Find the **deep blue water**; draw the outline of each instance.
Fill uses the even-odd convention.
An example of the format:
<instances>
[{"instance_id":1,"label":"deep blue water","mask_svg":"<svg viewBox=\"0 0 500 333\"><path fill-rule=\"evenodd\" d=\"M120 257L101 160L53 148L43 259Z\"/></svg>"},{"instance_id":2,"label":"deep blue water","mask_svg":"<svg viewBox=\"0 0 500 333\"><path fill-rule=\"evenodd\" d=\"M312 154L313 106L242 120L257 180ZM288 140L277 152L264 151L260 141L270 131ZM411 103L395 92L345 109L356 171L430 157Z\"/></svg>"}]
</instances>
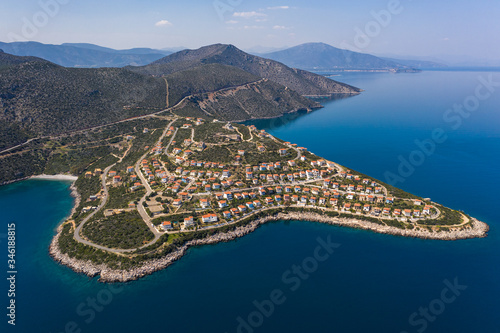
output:
<instances>
[{"instance_id":1,"label":"deep blue water","mask_svg":"<svg viewBox=\"0 0 500 333\"><path fill-rule=\"evenodd\" d=\"M303 116L253 122L279 137L310 148L315 153L383 180L388 171L397 174L398 156L408 157L416 148L414 141L427 139L434 128L443 128L448 136L422 164L397 186L476 216L492 226L489 238L453 242L429 241L395 237L307 222L275 223L265 225L250 235L232 242L193 249L181 260L167 269L135 282L112 286L104 285L57 264L48 256L47 249L55 228L68 213L72 203L67 183L32 180L0 187L0 215L4 234L8 222L16 221L18 246L17 323L15 328L6 325L6 316L2 314L1 331L26 332L227 332L237 332L239 317L260 327L238 330L245 332L500 332L499 306L499 263L500 245L497 189L500 185L498 173L500 145L500 94L495 92L455 131L442 118L447 109L474 93L479 75L487 77L488 73L460 72L426 72L417 74L345 74L335 78L365 89L362 95L325 104L325 108ZM325 241L329 238L340 246L322 262L312 261L319 237ZM269 316L257 315L254 301L267 305L272 296L279 304ZM446 291L445 279L452 283L455 279L467 289L457 291L458 296ZM311 273L299 273L292 273L292 267L304 263ZM0 291L0 301L4 310L7 302L6 292ZM426 319L419 311L430 306L433 310ZM6 238L0 238L1 252L6 253ZM97 303L94 311L87 302L95 298ZM500 73L493 73L493 79L500 82ZM413 326L408 318L416 312Z\"/></svg>"}]
</instances>

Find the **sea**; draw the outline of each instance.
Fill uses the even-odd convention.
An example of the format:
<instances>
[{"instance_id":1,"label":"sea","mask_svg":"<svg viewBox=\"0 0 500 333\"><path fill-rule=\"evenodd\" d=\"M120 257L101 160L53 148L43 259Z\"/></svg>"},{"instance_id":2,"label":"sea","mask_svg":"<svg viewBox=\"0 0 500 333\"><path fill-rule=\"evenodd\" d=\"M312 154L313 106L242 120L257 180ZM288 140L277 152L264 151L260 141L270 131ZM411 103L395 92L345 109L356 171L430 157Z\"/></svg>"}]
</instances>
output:
<instances>
[{"instance_id":1,"label":"sea","mask_svg":"<svg viewBox=\"0 0 500 333\"><path fill-rule=\"evenodd\" d=\"M308 113L300 113L251 123L282 139L307 147L316 154L419 195L467 213L489 224L491 228L487 238L455 241L440 241L405 238L305 221L280 221L264 225L251 234L231 242L190 249L185 257L166 269L137 281L120 284L104 284L59 265L48 255L48 247L57 227L69 214L73 204L68 182L32 179L0 187L0 286L0 332L93 332L241 332L420 333L500 332L500 207L499 200L500 178L500 72L457 70L414 73L342 73L331 78L362 88L361 95L341 99L321 100L324 108ZM9 225L15 229L15 267L8 268ZM15 306L13 323L10 306L13 299Z\"/></svg>"}]
</instances>

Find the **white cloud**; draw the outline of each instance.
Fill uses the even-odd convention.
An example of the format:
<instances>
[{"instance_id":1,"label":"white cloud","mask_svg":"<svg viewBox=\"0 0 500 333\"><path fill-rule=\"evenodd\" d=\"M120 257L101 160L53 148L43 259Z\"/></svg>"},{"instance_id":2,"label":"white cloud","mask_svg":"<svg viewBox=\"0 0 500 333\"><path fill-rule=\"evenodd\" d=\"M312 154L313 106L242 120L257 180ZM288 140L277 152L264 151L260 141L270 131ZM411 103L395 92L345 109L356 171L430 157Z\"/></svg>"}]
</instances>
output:
<instances>
[{"instance_id":1,"label":"white cloud","mask_svg":"<svg viewBox=\"0 0 500 333\"><path fill-rule=\"evenodd\" d=\"M236 12L232 15L235 17L249 18L256 17L263 17L267 16L266 14L257 12L255 11L251 11L253 12Z\"/></svg>"},{"instance_id":2,"label":"white cloud","mask_svg":"<svg viewBox=\"0 0 500 333\"><path fill-rule=\"evenodd\" d=\"M276 25L272 28L275 30L286 30L291 29L285 26Z\"/></svg>"},{"instance_id":3,"label":"white cloud","mask_svg":"<svg viewBox=\"0 0 500 333\"><path fill-rule=\"evenodd\" d=\"M288 6L275 6L273 7L267 7L268 10L278 10L282 9L283 10L291 8Z\"/></svg>"},{"instance_id":4,"label":"white cloud","mask_svg":"<svg viewBox=\"0 0 500 333\"><path fill-rule=\"evenodd\" d=\"M225 24L236 24L239 22L235 20L230 20L225 22L227 23Z\"/></svg>"},{"instance_id":5,"label":"white cloud","mask_svg":"<svg viewBox=\"0 0 500 333\"><path fill-rule=\"evenodd\" d=\"M171 26L174 25L170 22L166 20L161 20L155 23L156 28L157 27Z\"/></svg>"},{"instance_id":6,"label":"white cloud","mask_svg":"<svg viewBox=\"0 0 500 333\"><path fill-rule=\"evenodd\" d=\"M445 41L447 41L451 40L447 37L446 37L441 40Z\"/></svg>"}]
</instances>

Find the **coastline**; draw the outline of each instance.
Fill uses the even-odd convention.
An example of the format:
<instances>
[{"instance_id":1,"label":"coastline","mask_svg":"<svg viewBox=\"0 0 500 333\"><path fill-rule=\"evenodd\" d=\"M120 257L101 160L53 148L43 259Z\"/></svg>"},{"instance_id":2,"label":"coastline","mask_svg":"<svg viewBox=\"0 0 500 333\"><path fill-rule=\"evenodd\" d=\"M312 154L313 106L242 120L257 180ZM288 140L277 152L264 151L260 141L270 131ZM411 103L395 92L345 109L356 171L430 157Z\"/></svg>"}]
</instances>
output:
<instances>
[{"instance_id":1,"label":"coastline","mask_svg":"<svg viewBox=\"0 0 500 333\"><path fill-rule=\"evenodd\" d=\"M43 180L66 181L71 181L72 183L70 187L70 194L74 199L73 207L68 215L64 220L65 220L73 216L81 201L81 197L75 185L75 183L78 178L77 176L62 174L51 175L41 174L42 175L37 175L25 178L26 179L39 179Z\"/></svg>"},{"instance_id":2,"label":"coastline","mask_svg":"<svg viewBox=\"0 0 500 333\"><path fill-rule=\"evenodd\" d=\"M35 179L54 180L62 180L75 181L79 178L77 176L62 174L51 175L41 174L42 175L37 175L29 177L27 178L30 179Z\"/></svg>"},{"instance_id":3,"label":"coastline","mask_svg":"<svg viewBox=\"0 0 500 333\"><path fill-rule=\"evenodd\" d=\"M111 269L105 264L95 264L88 260L80 260L72 258L61 252L58 246L58 241L62 231L62 223L58 228L49 248L49 253L53 259L59 263L67 266L76 272L92 277L100 275L98 282L126 282L136 280L168 267L183 256L190 247L227 242L244 236L256 230L259 226L271 221L290 220L306 221L324 223L339 226L373 231L379 233L405 237L409 237L433 240L456 240L486 237L490 227L487 224L476 219L472 220L472 228L461 230L441 232L432 232L428 230L409 230L386 226L382 226L371 222L349 218L332 218L315 213L303 212L299 213L293 212L291 213L280 213L274 216L269 216L257 219L244 226L239 227L232 231L225 233L220 232L206 238L189 241L177 250L170 253L163 258L145 261L141 266L128 270Z\"/></svg>"}]
</instances>

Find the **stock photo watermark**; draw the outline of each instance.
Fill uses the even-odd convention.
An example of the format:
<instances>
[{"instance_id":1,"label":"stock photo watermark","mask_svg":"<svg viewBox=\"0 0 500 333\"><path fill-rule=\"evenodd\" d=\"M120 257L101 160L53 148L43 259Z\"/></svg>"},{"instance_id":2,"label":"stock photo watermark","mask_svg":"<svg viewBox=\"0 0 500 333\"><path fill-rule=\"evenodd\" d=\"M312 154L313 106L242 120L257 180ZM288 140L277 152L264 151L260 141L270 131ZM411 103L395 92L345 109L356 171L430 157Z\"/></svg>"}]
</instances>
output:
<instances>
[{"instance_id":1,"label":"stock photo watermark","mask_svg":"<svg viewBox=\"0 0 500 333\"><path fill-rule=\"evenodd\" d=\"M257 329L265 324L266 319L271 317L279 306L284 304L287 300L287 295L298 290L304 281L308 280L312 274L318 270L320 263L327 261L336 249L341 245L331 241L331 235L327 235L326 240L320 237L317 238L318 245L313 249L313 254L303 259L300 264L294 264L281 275L281 283L285 285L285 288L277 288L272 290L267 298L263 300L254 300L252 303L254 310L247 314L236 318L237 325L236 330L237 333L253 333Z\"/></svg>"},{"instance_id":2,"label":"stock photo watermark","mask_svg":"<svg viewBox=\"0 0 500 333\"><path fill-rule=\"evenodd\" d=\"M438 127L432 131L430 137L423 140L413 140L416 147L408 156L398 155L398 161L399 163L396 172L386 171L384 174L385 182L393 186L405 182L407 178L413 175L417 168L424 164L426 160L436 152L437 146L447 141L448 137L444 128ZM473 93L469 95L460 103L455 104L444 112L442 118L449 130L456 131L461 128L465 119L468 119L474 112L478 110L482 102L490 98L500 86L500 81L496 83L493 79L493 74L490 73L487 77L481 76L477 78L479 82L475 88Z\"/></svg>"},{"instance_id":3,"label":"stock photo watermark","mask_svg":"<svg viewBox=\"0 0 500 333\"><path fill-rule=\"evenodd\" d=\"M53 333L82 333L84 325L89 325L94 321L98 314L104 311L106 307L111 304L115 297L117 295L124 291L124 286L110 284L103 288L93 297L88 297L76 307L75 312L80 319L69 321L65 324L63 330Z\"/></svg>"},{"instance_id":4,"label":"stock photo watermark","mask_svg":"<svg viewBox=\"0 0 500 333\"><path fill-rule=\"evenodd\" d=\"M459 284L457 276L455 277L452 283L447 279L443 281L444 287L441 291L439 297L430 301L427 306L422 306L416 311L411 314L408 319L408 324L415 329L410 331L402 331L399 333L408 333L415 332L422 333L427 330L429 324L435 322L440 315L446 310L446 307L455 302L460 295L468 288L468 286Z\"/></svg>"},{"instance_id":5,"label":"stock photo watermark","mask_svg":"<svg viewBox=\"0 0 500 333\"><path fill-rule=\"evenodd\" d=\"M340 46L343 50L347 49L351 51L360 52L371 44L372 40L380 35L384 29L388 27L392 21L394 16L400 15L404 11L404 7L399 0L390 0L387 4L385 9L375 11L375 10L370 11L370 16L374 19L369 21L361 28L355 25L354 29L355 35L353 39L353 44L348 43L347 41L343 41Z\"/></svg>"},{"instance_id":6,"label":"stock photo watermark","mask_svg":"<svg viewBox=\"0 0 500 333\"><path fill-rule=\"evenodd\" d=\"M9 32L7 36L9 42L25 41L33 39L39 32L43 28L49 24L50 20L56 16L60 11L62 5L68 4L71 0L38 0L39 10L32 15L28 17L25 16L21 18L22 24L19 33Z\"/></svg>"},{"instance_id":7,"label":"stock photo watermark","mask_svg":"<svg viewBox=\"0 0 500 333\"><path fill-rule=\"evenodd\" d=\"M216 0L214 1L213 2L213 6L218 16L221 21L224 21L227 16L227 14L233 14L237 6L241 5L243 2L243 0Z\"/></svg>"},{"instance_id":8,"label":"stock photo watermark","mask_svg":"<svg viewBox=\"0 0 500 333\"><path fill-rule=\"evenodd\" d=\"M7 226L7 270L6 272L8 284L7 297L8 297L7 316L7 321L9 325L16 326L16 289L17 273L16 250L16 223L8 223Z\"/></svg>"}]
</instances>

